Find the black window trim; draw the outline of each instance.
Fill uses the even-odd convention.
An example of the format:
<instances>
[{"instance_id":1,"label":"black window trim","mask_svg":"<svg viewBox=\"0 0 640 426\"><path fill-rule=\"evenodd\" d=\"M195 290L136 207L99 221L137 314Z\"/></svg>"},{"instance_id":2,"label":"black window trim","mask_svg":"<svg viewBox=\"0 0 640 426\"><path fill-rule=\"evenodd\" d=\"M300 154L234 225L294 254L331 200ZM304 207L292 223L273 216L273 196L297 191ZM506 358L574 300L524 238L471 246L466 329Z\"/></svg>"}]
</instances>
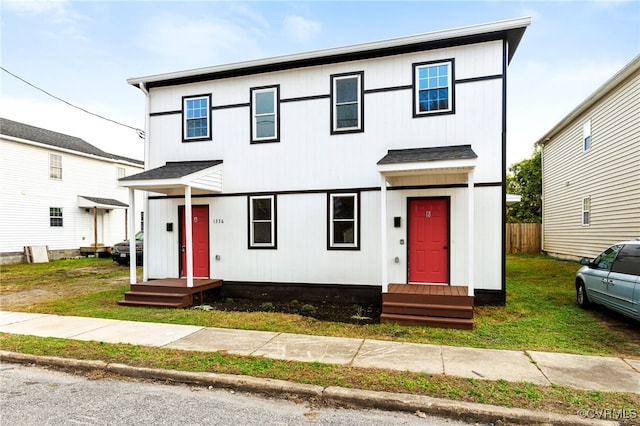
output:
<instances>
[{"instance_id":1,"label":"black window trim","mask_svg":"<svg viewBox=\"0 0 640 426\"><path fill-rule=\"evenodd\" d=\"M257 249L277 250L277 194L255 194L253 195L247 195L247 218L248 226L247 230L248 232L247 237L248 245L248 249L252 250ZM271 219L272 225L272 242L268 244L266 243L253 243L252 238L253 233L252 230L253 221L252 200L255 199L271 199L272 211L272 215Z\"/></svg>"},{"instance_id":2,"label":"black window trim","mask_svg":"<svg viewBox=\"0 0 640 426\"><path fill-rule=\"evenodd\" d=\"M280 94L280 84L273 85L270 85L250 88L250 101L249 105L250 123L250 143L252 144L275 143L280 142L280 105L281 101ZM259 139L254 138L254 92L267 89L275 89L275 131L275 137Z\"/></svg>"},{"instance_id":3,"label":"black window trim","mask_svg":"<svg viewBox=\"0 0 640 426\"><path fill-rule=\"evenodd\" d=\"M364 71L357 71L353 72L349 72L330 75L330 134L332 135L356 133L363 133L365 128L364 125L364 97L365 93L364 86ZM335 108L335 103L334 90L335 82L338 78L353 77L358 77L360 97L359 104L359 126L356 128L350 128L343 130L339 129L334 122Z\"/></svg>"},{"instance_id":4,"label":"black window trim","mask_svg":"<svg viewBox=\"0 0 640 426\"><path fill-rule=\"evenodd\" d=\"M358 189L357 191L337 191L327 192L327 250L360 251L361 235L361 201L360 203L361 193ZM334 196L346 196L351 195L355 197L355 202L354 204L356 209L355 216L355 221L354 228L355 236L353 245L336 245L336 243L332 243L332 234L333 226L332 207L331 203Z\"/></svg>"},{"instance_id":5,"label":"black window trim","mask_svg":"<svg viewBox=\"0 0 640 426\"><path fill-rule=\"evenodd\" d=\"M212 93L207 94L191 95L186 95L182 97L181 120L182 118L182 142L184 143L204 141L211 141L212 139ZM186 134L186 128L185 105L186 101L190 99L195 99L198 98L207 98L208 100L207 116L208 124L208 137L198 137L188 138Z\"/></svg>"},{"instance_id":6,"label":"black window trim","mask_svg":"<svg viewBox=\"0 0 640 426\"><path fill-rule=\"evenodd\" d=\"M455 58L444 58L444 59L422 62L412 64L412 98L413 104L412 108L413 112L413 118L418 118L444 115L455 114L455 88L456 84L455 75ZM450 64L450 96L449 94L450 102L450 109L445 111L438 110L431 112L419 112L417 107L418 95L418 90L416 76L417 68L425 66L430 66L442 63L448 63Z\"/></svg>"}]
</instances>

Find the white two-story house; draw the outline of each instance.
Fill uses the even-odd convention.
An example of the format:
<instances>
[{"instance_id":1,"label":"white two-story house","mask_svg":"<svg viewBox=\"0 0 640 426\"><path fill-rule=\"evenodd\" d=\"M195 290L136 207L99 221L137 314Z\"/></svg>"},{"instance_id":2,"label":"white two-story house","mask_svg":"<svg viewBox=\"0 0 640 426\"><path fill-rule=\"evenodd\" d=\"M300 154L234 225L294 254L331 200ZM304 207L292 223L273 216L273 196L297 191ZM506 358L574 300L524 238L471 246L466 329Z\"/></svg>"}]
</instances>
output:
<instances>
[{"instance_id":1,"label":"white two-story house","mask_svg":"<svg viewBox=\"0 0 640 426\"><path fill-rule=\"evenodd\" d=\"M80 138L6 119L0 117L0 173L2 180L0 187L0 263L17 263L29 258L25 254L25 247L49 247L49 257L53 259L77 256L81 254L107 254L112 245L128 237L127 231L128 191L118 185L118 179L144 170L142 161L107 153ZM136 226L140 226L142 208L134 219ZM142 194L136 194L142 204Z\"/></svg>"},{"instance_id":2,"label":"white two-story house","mask_svg":"<svg viewBox=\"0 0 640 426\"><path fill-rule=\"evenodd\" d=\"M139 88L146 96L146 172L119 180L132 193L146 190L145 279L184 278L189 287L197 277L222 279L224 291L263 294L279 291L295 299L332 294L355 302L392 293L429 289L461 295L477 303L505 303L505 204L507 68L530 21L528 17L331 49L130 79L128 83ZM383 318L394 320L391 297Z\"/></svg>"}]
</instances>

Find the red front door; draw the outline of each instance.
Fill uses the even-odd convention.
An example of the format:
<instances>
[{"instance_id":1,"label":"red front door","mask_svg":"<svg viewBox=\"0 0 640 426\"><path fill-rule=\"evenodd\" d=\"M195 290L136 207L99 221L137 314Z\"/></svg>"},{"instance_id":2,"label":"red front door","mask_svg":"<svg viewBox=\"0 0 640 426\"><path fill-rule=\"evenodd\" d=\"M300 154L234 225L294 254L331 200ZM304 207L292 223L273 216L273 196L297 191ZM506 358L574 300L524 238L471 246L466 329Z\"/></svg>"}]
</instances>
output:
<instances>
[{"instance_id":1,"label":"red front door","mask_svg":"<svg viewBox=\"0 0 640 426\"><path fill-rule=\"evenodd\" d=\"M429 198L427 199L409 199L409 228L408 247L409 255L408 276L409 282L442 283L449 283L449 198Z\"/></svg>"},{"instance_id":2,"label":"red front door","mask_svg":"<svg viewBox=\"0 0 640 426\"><path fill-rule=\"evenodd\" d=\"M209 278L209 228L208 226L209 212L208 206L192 206L192 231L193 253L193 276L199 278ZM185 208L181 206L179 209L180 233L180 277L183 278L187 276L185 217Z\"/></svg>"}]
</instances>

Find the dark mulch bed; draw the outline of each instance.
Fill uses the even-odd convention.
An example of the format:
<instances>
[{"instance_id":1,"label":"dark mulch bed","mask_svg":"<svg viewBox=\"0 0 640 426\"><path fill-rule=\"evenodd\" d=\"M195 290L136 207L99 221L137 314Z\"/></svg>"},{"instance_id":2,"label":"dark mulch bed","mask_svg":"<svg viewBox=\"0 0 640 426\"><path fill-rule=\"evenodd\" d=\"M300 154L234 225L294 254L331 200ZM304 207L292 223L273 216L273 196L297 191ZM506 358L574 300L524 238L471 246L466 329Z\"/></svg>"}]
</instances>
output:
<instances>
[{"instance_id":1,"label":"dark mulch bed","mask_svg":"<svg viewBox=\"0 0 640 426\"><path fill-rule=\"evenodd\" d=\"M270 301L262 299L230 298L213 295L205 295L204 304L208 305L217 310L243 312L275 312L302 315L312 317L318 320L356 324L375 324L380 322L381 307L377 305L357 305L324 301L308 302L295 300L287 301Z\"/></svg>"}]
</instances>

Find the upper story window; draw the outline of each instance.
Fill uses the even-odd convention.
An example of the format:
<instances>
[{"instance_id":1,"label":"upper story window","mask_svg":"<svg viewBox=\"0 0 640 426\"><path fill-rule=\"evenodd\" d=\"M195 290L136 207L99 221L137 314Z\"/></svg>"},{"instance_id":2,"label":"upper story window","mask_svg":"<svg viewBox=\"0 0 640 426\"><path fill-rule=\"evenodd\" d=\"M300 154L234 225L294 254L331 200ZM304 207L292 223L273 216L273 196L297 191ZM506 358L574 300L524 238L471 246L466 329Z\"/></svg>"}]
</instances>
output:
<instances>
[{"instance_id":1,"label":"upper story window","mask_svg":"<svg viewBox=\"0 0 640 426\"><path fill-rule=\"evenodd\" d=\"M583 125L583 152L589 151L591 147L591 120L587 120Z\"/></svg>"},{"instance_id":2,"label":"upper story window","mask_svg":"<svg viewBox=\"0 0 640 426\"><path fill-rule=\"evenodd\" d=\"M328 212L329 222L328 226L329 242L329 249L348 249L357 250L359 247L359 201L357 193L335 193L328 196Z\"/></svg>"},{"instance_id":3,"label":"upper story window","mask_svg":"<svg viewBox=\"0 0 640 426\"><path fill-rule=\"evenodd\" d=\"M276 195L268 195L266 196L249 196L249 248L276 248Z\"/></svg>"},{"instance_id":4,"label":"upper story window","mask_svg":"<svg viewBox=\"0 0 640 426\"><path fill-rule=\"evenodd\" d=\"M211 140L211 95L197 95L199 96L183 97L183 107L182 111L183 121L183 141L188 141Z\"/></svg>"},{"instance_id":5,"label":"upper story window","mask_svg":"<svg viewBox=\"0 0 640 426\"><path fill-rule=\"evenodd\" d=\"M590 225L590 200L591 202L590 197L584 197L582 200L582 226L586 226Z\"/></svg>"},{"instance_id":6,"label":"upper story window","mask_svg":"<svg viewBox=\"0 0 640 426\"><path fill-rule=\"evenodd\" d=\"M62 208L58 207L50 207L50 227L62 227L63 225L63 221Z\"/></svg>"},{"instance_id":7,"label":"upper story window","mask_svg":"<svg viewBox=\"0 0 640 426\"><path fill-rule=\"evenodd\" d=\"M433 114L454 113L454 61L451 59L444 61L423 63L419 64L414 64L414 117L429 115Z\"/></svg>"},{"instance_id":8,"label":"upper story window","mask_svg":"<svg viewBox=\"0 0 640 426\"><path fill-rule=\"evenodd\" d=\"M279 85L266 87L256 88L251 88L251 143L268 142L275 142L279 141Z\"/></svg>"},{"instance_id":9,"label":"upper story window","mask_svg":"<svg viewBox=\"0 0 640 426\"><path fill-rule=\"evenodd\" d=\"M356 73L336 75L331 76L332 85L331 88L331 102L332 108L331 113L332 129L332 134L344 132L356 132L363 131L363 71Z\"/></svg>"},{"instance_id":10,"label":"upper story window","mask_svg":"<svg viewBox=\"0 0 640 426\"><path fill-rule=\"evenodd\" d=\"M49 154L49 165L50 175L49 173L51 179L62 180L62 156L57 154Z\"/></svg>"}]
</instances>

